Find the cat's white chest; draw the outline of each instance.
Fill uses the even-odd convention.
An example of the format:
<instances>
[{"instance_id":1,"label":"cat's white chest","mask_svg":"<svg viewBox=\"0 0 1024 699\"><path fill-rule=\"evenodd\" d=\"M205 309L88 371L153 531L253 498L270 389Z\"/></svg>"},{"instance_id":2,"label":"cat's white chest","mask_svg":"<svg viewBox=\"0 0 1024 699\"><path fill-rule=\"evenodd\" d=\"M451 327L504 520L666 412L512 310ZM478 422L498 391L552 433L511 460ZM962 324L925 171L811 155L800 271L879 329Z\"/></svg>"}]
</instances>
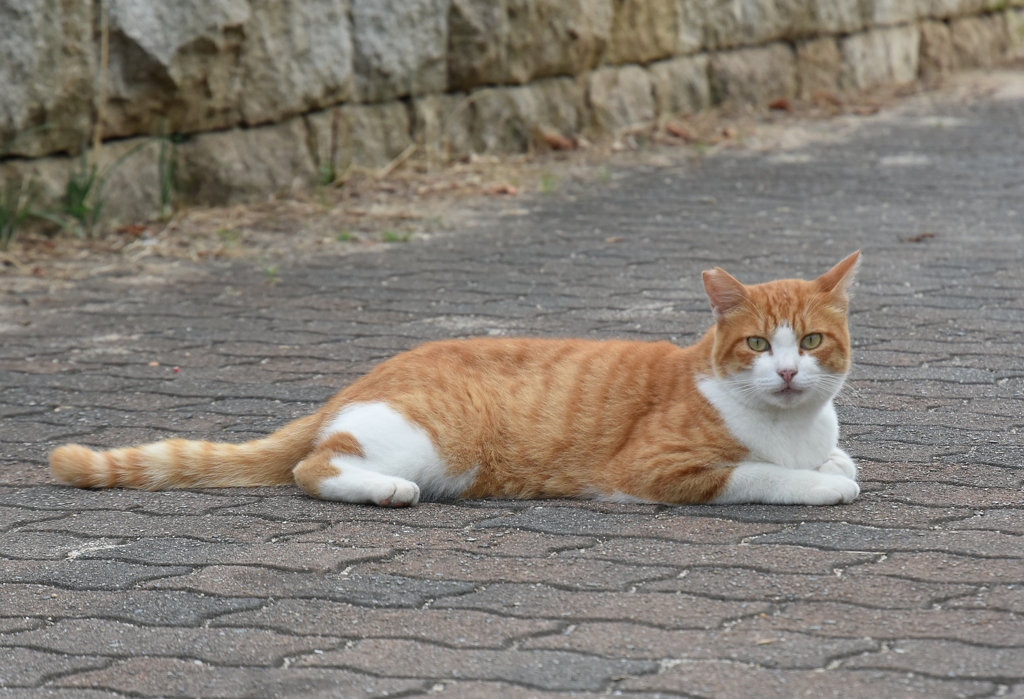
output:
<instances>
[{"instance_id":1,"label":"cat's white chest","mask_svg":"<svg viewBox=\"0 0 1024 699\"><path fill-rule=\"evenodd\" d=\"M838 442L838 421L831 400L821 405L784 409L771 407L755 408L737 398L717 378L705 378L698 383L699 390L717 410L734 438L750 451L749 459L796 469L815 469L827 461Z\"/></svg>"}]
</instances>

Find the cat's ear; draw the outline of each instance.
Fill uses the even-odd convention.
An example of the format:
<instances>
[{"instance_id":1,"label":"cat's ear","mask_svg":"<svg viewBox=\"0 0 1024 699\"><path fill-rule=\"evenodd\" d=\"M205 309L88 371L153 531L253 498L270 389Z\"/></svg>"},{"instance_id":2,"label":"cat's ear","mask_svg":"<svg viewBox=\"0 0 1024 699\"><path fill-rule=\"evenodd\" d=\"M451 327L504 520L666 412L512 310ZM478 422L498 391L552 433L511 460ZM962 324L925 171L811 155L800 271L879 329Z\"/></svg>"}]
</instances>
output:
<instances>
[{"instance_id":1,"label":"cat's ear","mask_svg":"<svg viewBox=\"0 0 1024 699\"><path fill-rule=\"evenodd\" d=\"M848 303L847 290L852 282L860 261L860 250L843 259L830 270L816 279L815 283L821 292L832 296L835 303L845 309Z\"/></svg>"},{"instance_id":2,"label":"cat's ear","mask_svg":"<svg viewBox=\"0 0 1024 699\"><path fill-rule=\"evenodd\" d=\"M748 293L745 286L721 268L717 267L713 270L702 272L704 287L717 321L722 320L730 311L746 302L748 298Z\"/></svg>"}]
</instances>

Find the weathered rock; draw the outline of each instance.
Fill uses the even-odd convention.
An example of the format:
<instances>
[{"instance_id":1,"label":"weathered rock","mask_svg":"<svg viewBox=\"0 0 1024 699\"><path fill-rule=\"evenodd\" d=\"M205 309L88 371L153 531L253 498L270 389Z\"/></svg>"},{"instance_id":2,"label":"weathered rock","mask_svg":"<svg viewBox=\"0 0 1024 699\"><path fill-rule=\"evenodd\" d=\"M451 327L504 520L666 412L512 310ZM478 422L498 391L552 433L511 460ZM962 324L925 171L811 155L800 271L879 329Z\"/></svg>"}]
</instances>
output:
<instances>
[{"instance_id":1,"label":"weathered rock","mask_svg":"<svg viewBox=\"0 0 1024 699\"><path fill-rule=\"evenodd\" d=\"M611 0L453 0L451 15L452 36L449 59L449 89L466 89L481 85L522 84L538 78L561 75L576 75L596 66L604 54L611 34L612 18Z\"/></svg>"},{"instance_id":2,"label":"weathered rock","mask_svg":"<svg viewBox=\"0 0 1024 699\"><path fill-rule=\"evenodd\" d=\"M307 133L303 117L296 117L280 124L197 135L179 146L178 190L183 202L204 205L218 205L232 202L253 201L278 193L288 193L309 185L316 177L316 169L307 145Z\"/></svg>"},{"instance_id":3,"label":"weathered rock","mask_svg":"<svg viewBox=\"0 0 1024 699\"><path fill-rule=\"evenodd\" d=\"M727 48L767 42L780 39L795 39L827 32L843 33L858 31L867 25L860 0L710 0L704 7L705 43L708 48Z\"/></svg>"},{"instance_id":4,"label":"weathered rock","mask_svg":"<svg viewBox=\"0 0 1024 699\"><path fill-rule=\"evenodd\" d=\"M91 118L96 57L92 43L92 27L93 3L89 0L0 0L0 150L0 154L35 156L67 150L74 152L91 134Z\"/></svg>"},{"instance_id":5,"label":"weathered rock","mask_svg":"<svg viewBox=\"0 0 1024 699\"><path fill-rule=\"evenodd\" d=\"M842 59L836 39L829 37L800 43L797 47L797 73L800 96L806 99L811 98L818 93L834 93L839 90L839 84L842 67Z\"/></svg>"},{"instance_id":6,"label":"weathered rock","mask_svg":"<svg viewBox=\"0 0 1024 699\"><path fill-rule=\"evenodd\" d=\"M840 41L840 50L843 57L843 70L840 83L844 89L862 89L882 84L902 84L912 81L917 78L920 40L920 31L916 25L879 29L848 37Z\"/></svg>"},{"instance_id":7,"label":"weathered rock","mask_svg":"<svg viewBox=\"0 0 1024 699\"><path fill-rule=\"evenodd\" d=\"M471 130L471 103L464 92L439 95L427 95L413 101L413 133L415 141L421 146L429 161L434 162L438 161L445 162L453 155L470 153L473 149Z\"/></svg>"},{"instance_id":8,"label":"weathered rock","mask_svg":"<svg viewBox=\"0 0 1024 699\"><path fill-rule=\"evenodd\" d=\"M949 27L945 22L933 21L924 21L919 26L921 34L919 53L919 67L922 75L933 75L949 72L956 69L958 62Z\"/></svg>"},{"instance_id":9,"label":"weathered rock","mask_svg":"<svg viewBox=\"0 0 1024 699\"><path fill-rule=\"evenodd\" d=\"M708 57L704 55L694 55L651 64L648 69L654 81L658 114L662 116L695 112L708 108L711 103L708 75Z\"/></svg>"},{"instance_id":10,"label":"weathered rock","mask_svg":"<svg viewBox=\"0 0 1024 699\"><path fill-rule=\"evenodd\" d=\"M527 86L485 89L472 94L472 129L473 147L476 152L521 152L527 150L539 131L570 137L578 133L583 126L585 106L583 88L572 78L556 78L536 82Z\"/></svg>"},{"instance_id":11,"label":"weathered rock","mask_svg":"<svg viewBox=\"0 0 1024 699\"><path fill-rule=\"evenodd\" d=\"M924 6L925 10L920 16L924 16L943 19L980 13L988 11L1001 9L1009 5L1019 4L1019 0L1008 2L1004 0L916 0Z\"/></svg>"},{"instance_id":12,"label":"weathered rock","mask_svg":"<svg viewBox=\"0 0 1024 699\"><path fill-rule=\"evenodd\" d=\"M680 13L679 0L618 0L614 5L611 34L606 61L612 64L645 63L673 56L678 52Z\"/></svg>"},{"instance_id":13,"label":"weathered rock","mask_svg":"<svg viewBox=\"0 0 1024 699\"><path fill-rule=\"evenodd\" d=\"M393 101L374 105L347 105L307 115L307 121L316 162L322 175L340 175L351 167L378 168L385 166L404 151L412 142L408 107L401 102Z\"/></svg>"},{"instance_id":14,"label":"weathered rock","mask_svg":"<svg viewBox=\"0 0 1024 699\"><path fill-rule=\"evenodd\" d=\"M252 17L244 28L247 35L240 58L242 72L241 111L245 123L251 125L269 122L350 99L353 94L353 52L348 20L348 0L252 0Z\"/></svg>"},{"instance_id":15,"label":"weathered rock","mask_svg":"<svg viewBox=\"0 0 1024 699\"><path fill-rule=\"evenodd\" d=\"M1007 49L1007 34L1006 19L1002 13L979 17L968 17L952 20L949 25L952 44L955 52L958 66L962 68L975 67L990 67L1003 59Z\"/></svg>"},{"instance_id":16,"label":"weathered rock","mask_svg":"<svg viewBox=\"0 0 1024 699\"><path fill-rule=\"evenodd\" d=\"M787 44L777 43L766 47L723 52L711 56L709 68L712 100L716 102L766 103L776 98L795 96L797 89L796 59L792 50Z\"/></svg>"},{"instance_id":17,"label":"weathered rock","mask_svg":"<svg viewBox=\"0 0 1024 699\"><path fill-rule=\"evenodd\" d=\"M600 68L591 73L588 80L587 97L591 113L592 124L600 131L610 131L653 122L657 114L653 80L650 74L638 65Z\"/></svg>"},{"instance_id":18,"label":"weathered rock","mask_svg":"<svg viewBox=\"0 0 1024 699\"><path fill-rule=\"evenodd\" d=\"M399 97L445 91L447 81L446 63L448 48L447 19L450 0L352 0L351 10L356 88L359 100L369 102L383 101Z\"/></svg>"},{"instance_id":19,"label":"weathered rock","mask_svg":"<svg viewBox=\"0 0 1024 699\"><path fill-rule=\"evenodd\" d=\"M241 117L239 106L242 77L238 64L242 40L242 28L250 18L250 8L246 0L220 0L202 4L189 0L178 3L153 3L134 0L112 0L109 6L110 20L109 71L107 75L106 102L103 107L103 132L108 137L123 137L142 133L187 132L224 128L237 124Z\"/></svg>"},{"instance_id":20,"label":"weathered rock","mask_svg":"<svg viewBox=\"0 0 1024 699\"><path fill-rule=\"evenodd\" d=\"M929 16L932 0L873 0L869 17L869 24L873 26L882 26L909 23L923 17Z\"/></svg>"}]
</instances>

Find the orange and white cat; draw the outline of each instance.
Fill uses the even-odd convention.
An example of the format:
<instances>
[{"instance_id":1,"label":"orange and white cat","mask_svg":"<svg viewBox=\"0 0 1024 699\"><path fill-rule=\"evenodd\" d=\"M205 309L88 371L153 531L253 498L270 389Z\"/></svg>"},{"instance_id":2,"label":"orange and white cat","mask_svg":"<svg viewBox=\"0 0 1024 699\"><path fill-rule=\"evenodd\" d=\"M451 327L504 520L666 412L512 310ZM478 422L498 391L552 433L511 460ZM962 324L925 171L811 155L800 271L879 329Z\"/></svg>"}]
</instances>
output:
<instances>
[{"instance_id":1,"label":"orange and white cat","mask_svg":"<svg viewBox=\"0 0 1024 699\"><path fill-rule=\"evenodd\" d=\"M391 358L340 392L315 414L296 420L266 438L239 445L179 440L100 452L76 445L61 446L50 455L51 468L60 481L80 487L163 488L257 486L296 483L312 497L393 507L446 498L593 498L616 502L829 504L850 502L859 495L855 462L837 446L838 424L832 403L851 365L846 293L860 258L856 252L814 281L782 280L747 287L719 268L702 274L716 322L697 344L684 348L668 343L530 339L472 339L430 343Z\"/></svg>"}]
</instances>

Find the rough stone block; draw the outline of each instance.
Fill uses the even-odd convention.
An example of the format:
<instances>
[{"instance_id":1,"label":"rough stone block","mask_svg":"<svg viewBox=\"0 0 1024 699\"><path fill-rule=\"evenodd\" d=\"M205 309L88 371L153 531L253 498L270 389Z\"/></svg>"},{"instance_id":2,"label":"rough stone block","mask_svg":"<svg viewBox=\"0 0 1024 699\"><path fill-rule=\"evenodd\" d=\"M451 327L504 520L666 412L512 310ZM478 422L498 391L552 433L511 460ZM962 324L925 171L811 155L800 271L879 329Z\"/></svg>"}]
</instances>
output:
<instances>
[{"instance_id":1,"label":"rough stone block","mask_svg":"<svg viewBox=\"0 0 1024 699\"><path fill-rule=\"evenodd\" d=\"M587 96L592 115L593 124L599 131L611 131L652 122L657 115L654 91L654 82L650 73L638 66L632 66L600 68L589 75Z\"/></svg>"},{"instance_id":2,"label":"rough stone block","mask_svg":"<svg viewBox=\"0 0 1024 699\"><path fill-rule=\"evenodd\" d=\"M989 67L1003 60L1007 49L1007 33L1006 20L1003 13L979 17L967 17L953 20L949 23L951 40L955 52L958 68Z\"/></svg>"},{"instance_id":3,"label":"rough stone block","mask_svg":"<svg viewBox=\"0 0 1024 699\"><path fill-rule=\"evenodd\" d=\"M447 20L450 0L352 0L351 7L355 76L358 99L369 102L383 101L399 97L444 91L447 83L447 53L448 43Z\"/></svg>"},{"instance_id":4,"label":"rough stone block","mask_svg":"<svg viewBox=\"0 0 1024 699\"><path fill-rule=\"evenodd\" d=\"M614 5L610 42L606 59L611 64L634 63L644 63L669 57L677 53L679 34L680 9L677 0L618 0Z\"/></svg>"},{"instance_id":5,"label":"rough stone block","mask_svg":"<svg viewBox=\"0 0 1024 699\"><path fill-rule=\"evenodd\" d=\"M583 125L584 103L583 89L571 78L555 78L520 87L487 89L473 94L472 105L472 134L474 150L478 152L519 152L527 150L538 129L568 136L578 133Z\"/></svg>"},{"instance_id":6,"label":"rough stone block","mask_svg":"<svg viewBox=\"0 0 1024 699\"><path fill-rule=\"evenodd\" d=\"M465 89L481 85L522 84L541 77L578 74L596 66L606 51L612 27L612 0L458 0L453 0L450 16L449 89Z\"/></svg>"},{"instance_id":7,"label":"rough stone block","mask_svg":"<svg viewBox=\"0 0 1024 699\"><path fill-rule=\"evenodd\" d=\"M866 26L866 18L859 0L713 0L700 9L705 15L705 42L708 48L727 48L767 42L780 39L794 39L826 32L846 33L858 31Z\"/></svg>"},{"instance_id":8,"label":"rough stone block","mask_svg":"<svg viewBox=\"0 0 1024 699\"><path fill-rule=\"evenodd\" d=\"M0 101L0 153L34 157L63 150L76 151L91 132L90 117L94 95L93 77L96 61L92 45L92 19L94 8L91 0L0 0Z\"/></svg>"},{"instance_id":9,"label":"rough stone block","mask_svg":"<svg viewBox=\"0 0 1024 699\"><path fill-rule=\"evenodd\" d=\"M840 49L843 59L843 70L840 83L844 89L863 89L882 84L902 84L913 81L917 77L919 60L920 32L917 25L873 30L845 38L840 42Z\"/></svg>"},{"instance_id":10,"label":"rough stone block","mask_svg":"<svg viewBox=\"0 0 1024 699\"><path fill-rule=\"evenodd\" d=\"M650 65L648 69L654 81L659 115L683 114L702 110L708 108L711 102L708 75L708 58L705 54L659 62Z\"/></svg>"},{"instance_id":11,"label":"rough stone block","mask_svg":"<svg viewBox=\"0 0 1024 699\"><path fill-rule=\"evenodd\" d=\"M869 25L882 26L914 22L920 18L928 16L931 8L932 0L872 0Z\"/></svg>"},{"instance_id":12,"label":"rough stone block","mask_svg":"<svg viewBox=\"0 0 1024 699\"><path fill-rule=\"evenodd\" d=\"M239 201L254 201L276 193L290 192L309 184L315 177L316 169L307 145L307 135L304 118L298 117L277 125L202 134L181 145L178 177L179 191L184 201L202 205L216 205Z\"/></svg>"},{"instance_id":13,"label":"rough stone block","mask_svg":"<svg viewBox=\"0 0 1024 699\"><path fill-rule=\"evenodd\" d=\"M765 103L775 98L795 96L797 89L796 61L793 51L788 45L778 43L766 47L725 52L712 56L710 63L710 79L712 100L717 103L726 102Z\"/></svg>"},{"instance_id":14,"label":"rough stone block","mask_svg":"<svg viewBox=\"0 0 1024 699\"><path fill-rule=\"evenodd\" d=\"M316 161L321 172L328 168L339 174L353 166L371 168L382 168L404 151L412 143L409 111L402 102L393 101L374 105L348 105L307 115L307 120Z\"/></svg>"},{"instance_id":15,"label":"rough stone block","mask_svg":"<svg viewBox=\"0 0 1024 699\"><path fill-rule=\"evenodd\" d=\"M839 81L842 69L842 59L836 39L830 37L799 43L797 47L797 72L800 95L805 99L821 92L833 93L839 90Z\"/></svg>"},{"instance_id":16,"label":"rough stone block","mask_svg":"<svg viewBox=\"0 0 1024 699\"><path fill-rule=\"evenodd\" d=\"M245 123L251 125L267 122L350 99L353 93L353 49L348 20L349 0L301 0L283 3L272 0L252 0L252 18L244 28L247 34L240 58L243 75L240 109Z\"/></svg>"},{"instance_id":17,"label":"rough stone block","mask_svg":"<svg viewBox=\"0 0 1024 699\"><path fill-rule=\"evenodd\" d=\"M919 54L920 71L924 75L931 75L949 72L956 69L958 65L957 57L952 40L949 26L945 22L933 21L924 21L919 26L921 34Z\"/></svg>"},{"instance_id":18,"label":"rough stone block","mask_svg":"<svg viewBox=\"0 0 1024 699\"><path fill-rule=\"evenodd\" d=\"M470 103L464 93L429 95L413 100L413 135L415 142L421 146L430 160L446 160L452 155L472 152L471 120Z\"/></svg>"}]
</instances>

